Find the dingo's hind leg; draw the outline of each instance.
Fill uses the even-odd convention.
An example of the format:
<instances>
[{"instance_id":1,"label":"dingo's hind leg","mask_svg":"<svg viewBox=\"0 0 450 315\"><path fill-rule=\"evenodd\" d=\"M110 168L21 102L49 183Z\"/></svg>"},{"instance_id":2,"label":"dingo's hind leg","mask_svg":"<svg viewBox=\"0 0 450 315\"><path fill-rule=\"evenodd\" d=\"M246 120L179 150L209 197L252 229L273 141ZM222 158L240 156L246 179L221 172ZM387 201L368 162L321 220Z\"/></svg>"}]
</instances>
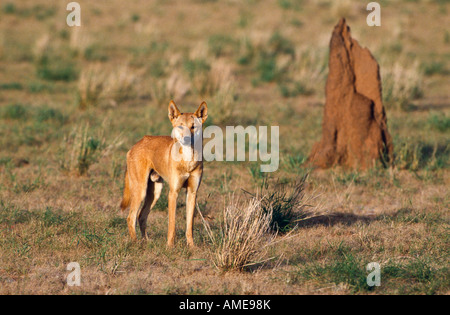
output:
<instances>
[{"instance_id":1,"label":"dingo's hind leg","mask_svg":"<svg viewBox=\"0 0 450 315\"><path fill-rule=\"evenodd\" d=\"M131 202L129 214L127 218L127 223L131 239L133 240L137 240L136 233L136 219L143 197L142 195L135 194L133 197Z\"/></svg>"},{"instance_id":2,"label":"dingo's hind leg","mask_svg":"<svg viewBox=\"0 0 450 315\"><path fill-rule=\"evenodd\" d=\"M130 235L133 240L137 240L136 233L136 222L142 200L146 197L147 187L148 174L139 178L136 176L131 179L135 179L130 181L132 185L130 191L132 192L130 208L129 213L127 219L127 223Z\"/></svg>"},{"instance_id":3,"label":"dingo's hind leg","mask_svg":"<svg viewBox=\"0 0 450 315\"><path fill-rule=\"evenodd\" d=\"M151 210L154 206L159 198L163 187L163 182L154 182L150 179L148 180L147 193L145 199L144 205L139 215L138 219L142 237L147 240L146 228L147 226L147 219L149 214Z\"/></svg>"}]
</instances>

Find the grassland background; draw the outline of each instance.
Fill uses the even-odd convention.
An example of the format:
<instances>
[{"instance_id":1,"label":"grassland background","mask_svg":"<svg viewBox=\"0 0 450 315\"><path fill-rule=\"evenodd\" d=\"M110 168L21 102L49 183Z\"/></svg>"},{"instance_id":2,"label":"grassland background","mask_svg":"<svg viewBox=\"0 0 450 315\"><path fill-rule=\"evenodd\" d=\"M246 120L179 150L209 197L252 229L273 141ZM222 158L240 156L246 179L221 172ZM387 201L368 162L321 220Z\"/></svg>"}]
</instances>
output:
<instances>
[{"instance_id":1,"label":"grassland background","mask_svg":"<svg viewBox=\"0 0 450 315\"><path fill-rule=\"evenodd\" d=\"M447 28L450 6L448 1L380 1L382 27L367 27L365 1L287 0L205 1L80 1L82 26L70 29L66 24L67 13L64 1L1 1L0 7L0 294L64 294L79 293L112 294L135 293L166 294L449 294L449 172L448 168L450 117L450 34ZM196 250L186 249L184 237L184 198L180 197L177 215L177 243L175 249L166 249L167 199L164 195L149 216L149 242L130 243L124 214L119 211L126 151L145 134L168 135L171 129L167 114L167 104L173 96L182 110L192 111L205 99L209 108L208 125L280 125L280 168L268 178L274 190L277 183L293 183L309 171L302 164L313 143L320 139L328 43L332 29L342 15L346 17L354 38L370 49L380 64L388 126L394 140L396 165L387 169L377 166L365 172L332 169L310 173L306 193L313 198L313 209L323 216L302 222L292 235L268 250L269 262L240 272L219 272L210 261L210 244L198 217L194 229ZM214 227L221 219L222 210L231 193L256 192L263 179L257 163L207 162L197 202ZM79 160L70 153L84 131L92 154L84 161L89 167L84 175L77 175ZM382 266L381 287L367 288L365 264L378 261ZM66 286L67 264L73 260L81 264L81 287Z\"/></svg>"}]
</instances>

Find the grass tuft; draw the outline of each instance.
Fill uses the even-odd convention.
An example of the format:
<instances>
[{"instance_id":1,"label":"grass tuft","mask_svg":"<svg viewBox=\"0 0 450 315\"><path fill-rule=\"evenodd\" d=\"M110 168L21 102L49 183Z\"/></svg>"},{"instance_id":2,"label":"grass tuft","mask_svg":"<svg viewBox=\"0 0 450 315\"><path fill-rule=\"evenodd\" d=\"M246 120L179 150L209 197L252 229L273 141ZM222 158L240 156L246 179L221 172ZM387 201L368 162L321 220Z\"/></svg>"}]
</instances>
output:
<instances>
[{"instance_id":1,"label":"grass tuft","mask_svg":"<svg viewBox=\"0 0 450 315\"><path fill-rule=\"evenodd\" d=\"M223 211L223 220L217 233L213 232L206 221L202 217L205 228L212 244L211 254L214 265L220 270L224 271L237 270L241 270L250 265L266 260L267 248L274 241L274 234L270 233L271 209L263 209L260 198L252 198L243 204L239 204L234 198L231 202Z\"/></svg>"},{"instance_id":2,"label":"grass tuft","mask_svg":"<svg viewBox=\"0 0 450 315\"><path fill-rule=\"evenodd\" d=\"M81 125L73 129L71 133L65 137L60 147L58 159L60 164L60 168L65 171L71 173L75 173L79 175L85 175L91 166L99 161L100 158L110 153L114 149L122 144L122 141L117 138L112 141L111 144L107 144L107 141L102 132L95 136L89 129L89 125L87 124L83 127Z\"/></svg>"}]
</instances>

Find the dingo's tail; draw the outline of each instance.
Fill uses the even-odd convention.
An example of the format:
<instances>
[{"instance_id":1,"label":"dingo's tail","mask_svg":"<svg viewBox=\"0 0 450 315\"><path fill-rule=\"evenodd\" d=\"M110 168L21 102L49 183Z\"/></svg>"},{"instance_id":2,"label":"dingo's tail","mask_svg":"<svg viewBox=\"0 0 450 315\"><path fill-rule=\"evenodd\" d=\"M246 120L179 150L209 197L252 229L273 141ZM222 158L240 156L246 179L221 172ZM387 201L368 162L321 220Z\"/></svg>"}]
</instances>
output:
<instances>
[{"instance_id":1,"label":"dingo's tail","mask_svg":"<svg viewBox=\"0 0 450 315\"><path fill-rule=\"evenodd\" d=\"M122 211L125 211L128 207L130 204L131 200L131 196L129 186L128 172L126 170L125 175L125 183L123 195L123 198L120 205Z\"/></svg>"}]
</instances>

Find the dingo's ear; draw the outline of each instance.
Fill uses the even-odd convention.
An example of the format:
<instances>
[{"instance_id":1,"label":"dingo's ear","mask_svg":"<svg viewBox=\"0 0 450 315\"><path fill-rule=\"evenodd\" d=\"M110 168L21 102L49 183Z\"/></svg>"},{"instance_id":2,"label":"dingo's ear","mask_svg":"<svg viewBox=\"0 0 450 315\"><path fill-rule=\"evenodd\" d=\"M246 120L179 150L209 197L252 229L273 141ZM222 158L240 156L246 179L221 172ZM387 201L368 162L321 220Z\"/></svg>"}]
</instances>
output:
<instances>
[{"instance_id":1,"label":"dingo's ear","mask_svg":"<svg viewBox=\"0 0 450 315\"><path fill-rule=\"evenodd\" d=\"M202 102L200 106L199 106L197 110L194 114L196 116L202 120L202 122L203 124L206 120L208 116L207 111L207 106L206 102Z\"/></svg>"},{"instance_id":2,"label":"dingo's ear","mask_svg":"<svg viewBox=\"0 0 450 315\"><path fill-rule=\"evenodd\" d=\"M169 105L168 110L168 116L171 122L173 123L174 120L181 114L174 101L172 100Z\"/></svg>"}]
</instances>

